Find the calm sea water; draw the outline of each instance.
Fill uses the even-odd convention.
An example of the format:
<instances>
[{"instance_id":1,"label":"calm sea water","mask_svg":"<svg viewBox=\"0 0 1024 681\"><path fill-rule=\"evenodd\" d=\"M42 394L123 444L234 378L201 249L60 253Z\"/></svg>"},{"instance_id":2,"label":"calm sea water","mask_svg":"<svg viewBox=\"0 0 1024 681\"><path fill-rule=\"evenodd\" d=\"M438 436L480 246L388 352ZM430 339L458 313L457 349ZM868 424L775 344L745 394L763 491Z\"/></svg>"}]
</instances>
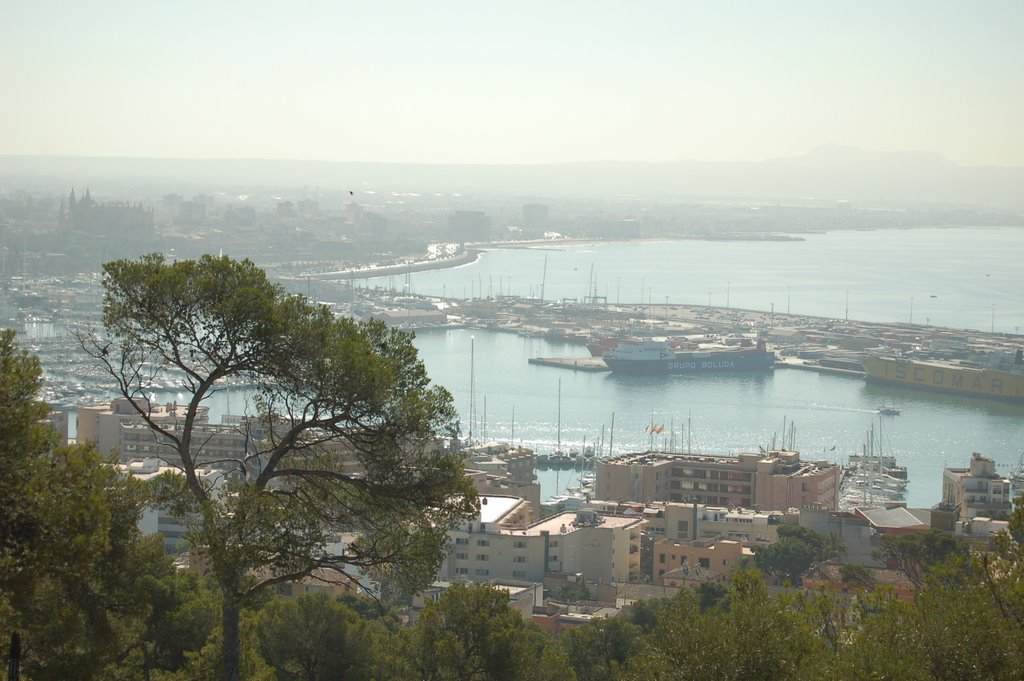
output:
<instances>
[{"instance_id":1,"label":"calm sea water","mask_svg":"<svg viewBox=\"0 0 1024 681\"><path fill-rule=\"evenodd\" d=\"M696 304L734 307L781 312L840 318L846 317L848 293L849 319L880 322L911 321L960 328L1013 332L1024 327L1024 228L990 229L928 229L832 232L806 235L803 242L751 242L680 241L554 245L549 248L503 249L486 252L477 262L459 268L409 274L408 286L414 293L465 298L511 293L539 298L543 283L544 300L579 299L596 292L613 303ZM371 286L403 288L407 285L405 276L365 280Z\"/></svg>"},{"instance_id":2,"label":"calm sea water","mask_svg":"<svg viewBox=\"0 0 1024 681\"><path fill-rule=\"evenodd\" d=\"M943 466L966 466L974 450L994 457L1008 474L1019 463L1024 447L1024 407L866 384L863 380L782 369L760 376L681 376L650 378L581 373L527 364L530 357L586 355L586 349L503 333L459 330L419 333L416 344L432 378L452 391L468 432L471 364L475 371L476 415L473 435L505 440L514 439L542 451L554 449L559 434L559 385L561 381L561 440L563 447L596 442L605 428L606 453L614 413L614 453L687 446L693 451L730 454L780 442L795 422L796 446L805 456L845 463L849 454L860 452L872 427L884 448L909 469L908 503L928 507L940 499ZM674 242L579 245L551 249L492 250L471 266L411 275L408 286L416 293L454 296L507 293L538 296L543 279L546 299L584 297L592 280L610 302L640 302L642 296L657 303L707 304L709 291L714 305L738 307L802 314L843 318L849 291L849 318L873 321L912 321L961 328L1015 332L1024 325L1024 229L928 229L814 234L799 242ZM543 493L548 496L578 482L570 473L541 473ZM876 407L895 401L902 415L878 419ZM652 421L666 428L653 442L645 429ZM394 285L395 279L382 278L369 285Z\"/></svg>"}]
</instances>

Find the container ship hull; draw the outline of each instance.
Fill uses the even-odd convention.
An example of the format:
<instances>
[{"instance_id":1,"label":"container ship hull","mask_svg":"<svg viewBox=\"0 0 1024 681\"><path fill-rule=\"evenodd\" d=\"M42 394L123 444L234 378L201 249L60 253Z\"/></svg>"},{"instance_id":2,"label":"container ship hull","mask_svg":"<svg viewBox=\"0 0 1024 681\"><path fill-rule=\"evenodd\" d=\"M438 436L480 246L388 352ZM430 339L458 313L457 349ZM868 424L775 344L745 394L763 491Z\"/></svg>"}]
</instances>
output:
<instances>
[{"instance_id":1,"label":"container ship hull","mask_svg":"<svg viewBox=\"0 0 1024 681\"><path fill-rule=\"evenodd\" d=\"M906 360L902 359L868 356L863 362L866 377L869 381L946 393L1024 403L1024 374L992 369L966 367L944 363Z\"/></svg>"},{"instance_id":2,"label":"container ship hull","mask_svg":"<svg viewBox=\"0 0 1024 681\"><path fill-rule=\"evenodd\" d=\"M612 355L606 355L604 360L612 372L637 375L659 375L674 374L763 371L771 370L774 365L775 357L773 352L751 349L741 351L664 353L666 357L648 358L617 358Z\"/></svg>"}]
</instances>

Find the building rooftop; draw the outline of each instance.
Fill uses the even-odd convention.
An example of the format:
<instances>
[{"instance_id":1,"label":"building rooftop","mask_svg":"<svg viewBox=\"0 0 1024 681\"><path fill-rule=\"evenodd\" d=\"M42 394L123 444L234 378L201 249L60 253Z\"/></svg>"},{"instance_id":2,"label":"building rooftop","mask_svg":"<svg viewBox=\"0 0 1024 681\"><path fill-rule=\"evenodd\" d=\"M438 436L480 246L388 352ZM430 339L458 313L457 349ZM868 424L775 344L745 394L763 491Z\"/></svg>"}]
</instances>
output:
<instances>
[{"instance_id":1,"label":"building rooftop","mask_svg":"<svg viewBox=\"0 0 1024 681\"><path fill-rule=\"evenodd\" d=\"M576 512L568 512L549 517L540 521L529 527L524 531L512 531L532 536L546 532L551 535L567 534L582 528L576 524L577 516ZM630 518L618 516L599 516L600 521L597 527L613 529L630 527L642 523L641 519L636 517Z\"/></svg>"},{"instance_id":2,"label":"building rooftop","mask_svg":"<svg viewBox=\"0 0 1024 681\"><path fill-rule=\"evenodd\" d=\"M882 529L906 529L918 527L927 528L927 524L923 522L904 507L886 508L865 508L857 507L854 512L864 517L874 527Z\"/></svg>"},{"instance_id":3,"label":"building rooftop","mask_svg":"<svg viewBox=\"0 0 1024 681\"><path fill-rule=\"evenodd\" d=\"M480 497L480 521L488 524L500 522L505 516L524 501L519 497L502 495L485 495Z\"/></svg>"}]
</instances>

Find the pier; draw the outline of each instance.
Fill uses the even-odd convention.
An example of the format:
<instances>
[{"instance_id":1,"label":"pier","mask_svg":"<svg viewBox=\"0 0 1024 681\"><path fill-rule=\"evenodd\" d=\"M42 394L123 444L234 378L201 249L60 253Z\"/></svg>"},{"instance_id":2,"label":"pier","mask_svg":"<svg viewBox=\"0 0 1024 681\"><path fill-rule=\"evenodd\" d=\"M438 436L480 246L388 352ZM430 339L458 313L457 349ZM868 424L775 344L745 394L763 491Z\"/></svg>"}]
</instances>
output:
<instances>
[{"instance_id":1,"label":"pier","mask_svg":"<svg viewBox=\"0 0 1024 681\"><path fill-rule=\"evenodd\" d=\"M606 372L610 370L602 358L585 357L543 358L528 358L529 364L553 367L588 372Z\"/></svg>"}]
</instances>

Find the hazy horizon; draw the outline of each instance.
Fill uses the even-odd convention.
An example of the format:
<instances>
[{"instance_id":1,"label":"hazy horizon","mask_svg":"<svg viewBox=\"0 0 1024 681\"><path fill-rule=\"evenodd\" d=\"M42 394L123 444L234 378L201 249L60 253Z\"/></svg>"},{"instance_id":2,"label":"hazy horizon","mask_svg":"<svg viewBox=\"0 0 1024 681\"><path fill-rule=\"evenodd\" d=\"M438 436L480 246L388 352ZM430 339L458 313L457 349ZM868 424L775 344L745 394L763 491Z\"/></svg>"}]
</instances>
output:
<instances>
[{"instance_id":1,"label":"hazy horizon","mask_svg":"<svg viewBox=\"0 0 1024 681\"><path fill-rule=\"evenodd\" d=\"M1024 166L1024 89L1024 46L1015 32L1024 21L1024 5L1016 2L837 5L803 1L782 5L654 2L632 7L609 3L445 3L442 7L408 2L356 7L316 0L305 4L184 1L165 5L111 0L86 4L13 1L0 9L0 78L8 105L0 111L0 155L160 159L289 160L340 162L483 165L546 165L570 163L764 162L804 155L820 147L849 147L881 154L906 151L938 155L959 166Z\"/></svg>"}]
</instances>

